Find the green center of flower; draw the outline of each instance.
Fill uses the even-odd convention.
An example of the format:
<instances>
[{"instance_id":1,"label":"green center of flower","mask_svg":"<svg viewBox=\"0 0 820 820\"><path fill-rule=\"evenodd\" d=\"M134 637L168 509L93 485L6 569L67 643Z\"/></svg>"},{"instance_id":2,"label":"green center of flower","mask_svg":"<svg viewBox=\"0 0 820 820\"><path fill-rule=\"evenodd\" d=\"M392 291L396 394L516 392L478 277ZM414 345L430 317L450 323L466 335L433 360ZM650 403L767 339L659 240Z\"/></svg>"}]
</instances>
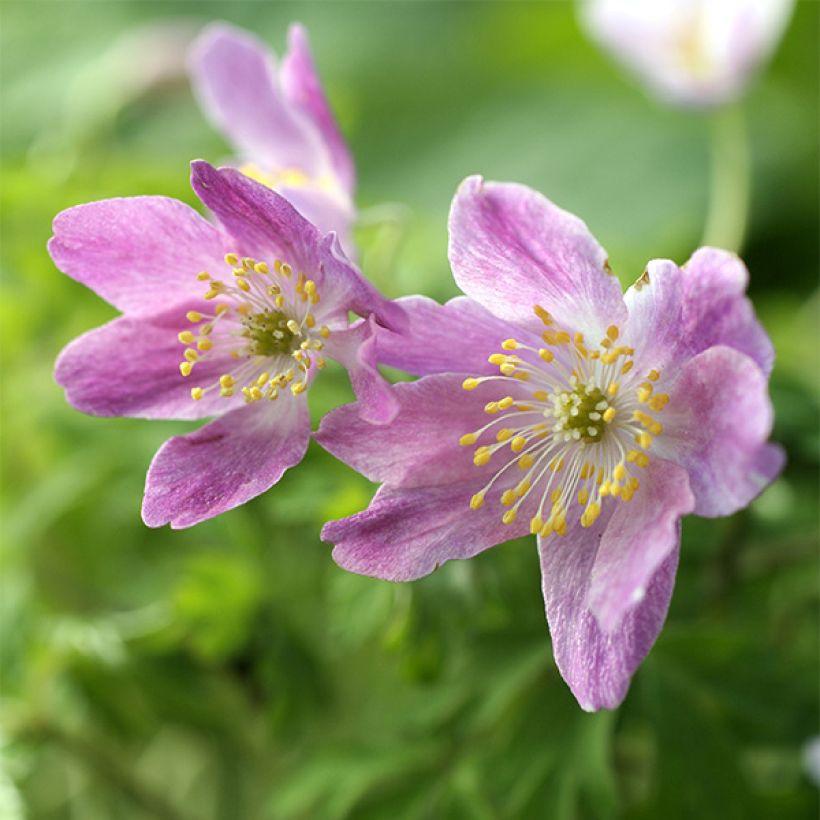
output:
<instances>
[{"instance_id":1,"label":"green center of flower","mask_svg":"<svg viewBox=\"0 0 820 820\"><path fill-rule=\"evenodd\" d=\"M576 430L580 432L580 440L590 443L600 442L605 428L604 414L611 405L599 387L593 385L579 384L574 390L561 392L554 396L550 416L555 419L554 432L558 433L563 431L570 432Z\"/></svg>"},{"instance_id":2,"label":"green center of flower","mask_svg":"<svg viewBox=\"0 0 820 820\"><path fill-rule=\"evenodd\" d=\"M288 325L289 319L283 312L275 310L262 311L242 318L241 322L244 328L241 334L248 339L247 355L268 357L280 354L290 355L299 348L302 339L295 334Z\"/></svg>"}]
</instances>

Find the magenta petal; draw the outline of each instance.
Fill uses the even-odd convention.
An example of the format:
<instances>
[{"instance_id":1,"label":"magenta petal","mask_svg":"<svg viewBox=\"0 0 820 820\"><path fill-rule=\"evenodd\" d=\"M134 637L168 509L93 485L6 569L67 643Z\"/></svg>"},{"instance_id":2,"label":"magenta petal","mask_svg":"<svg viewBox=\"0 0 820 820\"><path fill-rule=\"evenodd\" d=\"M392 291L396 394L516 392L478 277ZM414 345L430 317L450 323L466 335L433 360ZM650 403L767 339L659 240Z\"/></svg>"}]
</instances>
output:
<instances>
[{"instance_id":1,"label":"magenta petal","mask_svg":"<svg viewBox=\"0 0 820 820\"><path fill-rule=\"evenodd\" d=\"M356 403L339 407L325 416L315 437L320 445L374 482L388 482L406 487L435 485L468 481L479 475L486 482L495 470L489 464L480 470L473 465L471 448L459 447L459 437L487 423L482 405L491 398L497 398L497 392L490 384L466 394L461 387L462 377L453 373L425 377L415 382L397 384L391 388L399 406L398 413L390 424L376 426L362 419Z\"/></svg>"},{"instance_id":2,"label":"magenta petal","mask_svg":"<svg viewBox=\"0 0 820 820\"><path fill-rule=\"evenodd\" d=\"M408 325L403 333L382 332L377 340L379 362L416 375L451 372L477 375L498 373L498 367L488 363L488 356L499 351L502 341L513 335L520 341L537 347L543 344L540 340L490 313L476 302L466 297L457 297L442 305L424 296L410 296L396 300L406 313Z\"/></svg>"},{"instance_id":3,"label":"magenta petal","mask_svg":"<svg viewBox=\"0 0 820 820\"><path fill-rule=\"evenodd\" d=\"M523 185L486 182L474 175L462 183L453 200L449 222L450 239L449 256L456 281L465 293L501 318L536 329L541 326L533 313L533 305L540 304L565 327L583 331L592 338L604 332L608 325L621 323L626 314L618 280L606 271L606 254L581 220L556 206L537 192Z\"/></svg>"},{"instance_id":4,"label":"magenta petal","mask_svg":"<svg viewBox=\"0 0 820 820\"><path fill-rule=\"evenodd\" d=\"M649 581L643 599L623 616L617 629L608 633L603 631L588 605L591 572L596 559L597 545L607 524L604 515L591 529L574 528L563 538L539 539L543 589L554 654L559 671L583 709L587 711L616 708L626 695L632 676L653 645L664 623L672 593L679 554L677 545L665 558Z\"/></svg>"},{"instance_id":5,"label":"magenta petal","mask_svg":"<svg viewBox=\"0 0 820 820\"><path fill-rule=\"evenodd\" d=\"M748 272L744 264L735 254L714 248L705 247L698 250L683 267L685 295L685 323L689 334L699 342L698 351L714 345L725 345L746 354L755 361L768 376L775 360L773 346L761 324L756 318L751 302L744 296L748 282Z\"/></svg>"},{"instance_id":6,"label":"magenta petal","mask_svg":"<svg viewBox=\"0 0 820 820\"><path fill-rule=\"evenodd\" d=\"M286 184L276 185L276 190L303 216L323 233L336 232L346 254L351 258L355 258L356 249L351 229L356 217L355 208L352 202L333 193L314 186L291 187Z\"/></svg>"},{"instance_id":7,"label":"magenta petal","mask_svg":"<svg viewBox=\"0 0 820 820\"><path fill-rule=\"evenodd\" d=\"M367 320L363 320L346 330L334 331L326 343L327 355L339 362L347 369L351 384L358 400L357 405L359 415L363 421L378 425L389 423L396 415L399 409L399 404L390 387L378 371L375 361L375 338L380 329L372 316Z\"/></svg>"},{"instance_id":8,"label":"magenta petal","mask_svg":"<svg viewBox=\"0 0 820 820\"><path fill-rule=\"evenodd\" d=\"M665 428L664 434L656 440L662 455L678 462L689 472L690 482L696 501L695 513L706 517L728 515L745 506L775 477L782 467L783 460L777 449L765 444L772 427L773 413L767 390L767 380L759 366L747 356L728 347L718 346L702 352L684 366L671 392L671 398L661 417Z\"/></svg>"},{"instance_id":9,"label":"magenta petal","mask_svg":"<svg viewBox=\"0 0 820 820\"><path fill-rule=\"evenodd\" d=\"M166 197L147 196L104 200L73 207L58 214L53 223L53 236L47 246L55 265L70 277L86 285L120 310L135 313L147 313L168 307L169 302L201 297L203 284L195 279L198 272L222 266L223 240L217 229L184 203Z\"/></svg>"},{"instance_id":10,"label":"magenta petal","mask_svg":"<svg viewBox=\"0 0 820 820\"><path fill-rule=\"evenodd\" d=\"M288 31L288 51L282 61L281 72L282 85L287 99L293 104L308 114L319 131L329 152L334 172L348 193L352 194L355 184L355 172L353 160L346 144L339 130L332 112L325 97L320 79L314 65L305 29L300 24L292 24Z\"/></svg>"},{"instance_id":11,"label":"magenta petal","mask_svg":"<svg viewBox=\"0 0 820 820\"><path fill-rule=\"evenodd\" d=\"M772 345L760 323L756 319L752 305L744 294L748 279L746 268L738 257L728 252L710 248L699 249L682 269L667 260L654 260L648 264L645 274L627 291L625 298L629 313L626 334L639 359L657 368L676 367L687 359L714 345L724 345L738 350L754 359L766 374L770 372L774 356Z\"/></svg>"},{"instance_id":12,"label":"magenta petal","mask_svg":"<svg viewBox=\"0 0 820 820\"><path fill-rule=\"evenodd\" d=\"M334 544L333 558L343 568L353 572L392 581L411 581L428 574L448 560L469 558L508 539L527 533L529 518L524 513L510 526L502 524L497 505L487 505L476 511L469 509L470 497L482 487L482 481L474 481L431 487L397 488L386 485L379 489L367 510L345 519L328 522L322 530L322 539Z\"/></svg>"},{"instance_id":13,"label":"magenta petal","mask_svg":"<svg viewBox=\"0 0 820 820\"><path fill-rule=\"evenodd\" d=\"M309 415L304 397L285 396L274 402L265 400L237 409L189 434L171 438L157 452L148 471L142 511L143 519L148 526L155 527L170 523L173 528L188 527L245 503L277 483L285 471L301 461L307 448L310 434Z\"/></svg>"},{"instance_id":14,"label":"magenta petal","mask_svg":"<svg viewBox=\"0 0 820 820\"><path fill-rule=\"evenodd\" d=\"M662 563L679 545L680 517L692 511L694 502L685 470L670 462L655 460L641 476L641 487L629 504L619 503L604 533L592 568L588 604L603 632L609 634L617 630L625 614L644 598L649 583Z\"/></svg>"},{"instance_id":15,"label":"magenta petal","mask_svg":"<svg viewBox=\"0 0 820 820\"><path fill-rule=\"evenodd\" d=\"M233 401L220 397L218 389L207 392L199 402L191 398L190 391L193 386L216 384L221 374L233 370L236 363L227 357L221 360L210 357L197 363L191 376L184 379L179 369L184 349L176 335L190 326L185 317L187 309L203 307L197 302L165 310L152 316L120 317L75 339L60 353L55 368L55 380L65 388L67 400L80 411L101 416L127 416L144 418L197 419L222 413L231 408Z\"/></svg>"},{"instance_id":16,"label":"magenta petal","mask_svg":"<svg viewBox=\"0 0 820 820\"><path fill-rule=\"evenodd\" d=\"M224 24L208 27L196 42L191 54L191 74L195 90L205 112L216 128L224 133L246 160L274 169L298 169L311 176L319 176L326 171L328 160L320 134L307 115L286 100L276 78L274 55L248 33Z\"/></svg>"},{"instance_id":17,"label":"magenta petal","mask_svg":"<svg viewBox=\"0 0 820 820\"><path fill-rule=\"evenodd\" d=\"M351 310L363 317L374 315L382 325L398 332L404 332L408 324L408 319L401 305L384 297L359 271L347 258L336 235L331 233L323 237L319 248L320 272L316 280L322 294L322 304L325 310L329 309L328 302L336 306L338 315L346 317L347 311Z\"/></svg>"},{"instance_id":18,"label":"magenta petal","mask_svg":"<svg viewBox=\"0 0 820 820\"><path fill-rule=\"evenodd\" d=\"M216 169L205 161L198 160L191 163L193 188L201 200L216 216L227 232L241 247L232 249L272 264L272 256L290 264L295 271L304 272L314 278L318 267L318 248L321 237L318 230L295 210L293 206L280 195L231 168Z\"/></svg>"},{"instance_id":19,"label":"magenta petal","mask_svg":"<svg viewBox=\"0 0 820 820\"><path fill-rule=\"evenodd\" d=\"M693 342L684 323L685 297L682 271L674 262L667 260L652 260L647 264L644 274L626 292L624 297L629 314L623 336L635 350L635 357L647 365L661 370L666 367L673 368L702 349L693 350Z\"/></svg>"}]
</instances>

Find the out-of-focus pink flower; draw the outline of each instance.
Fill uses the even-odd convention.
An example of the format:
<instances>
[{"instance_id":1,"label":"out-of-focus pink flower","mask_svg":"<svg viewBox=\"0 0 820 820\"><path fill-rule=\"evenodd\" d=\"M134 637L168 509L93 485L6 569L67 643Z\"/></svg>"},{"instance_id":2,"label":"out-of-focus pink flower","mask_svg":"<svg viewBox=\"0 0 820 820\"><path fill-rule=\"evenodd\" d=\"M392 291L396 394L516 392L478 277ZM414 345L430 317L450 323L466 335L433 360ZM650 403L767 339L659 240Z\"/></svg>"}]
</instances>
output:
<instances>
[{"instance_id":1,"label":"out-of-focus pink flower","mask_svg":"<svg viewBox=\"0 0 820 820\"><path fill-rule=\"evenodd\" d=\"M744 294L748 273L736 255L710 248L700 248L682 269L669 260L654 260L624 296L608 268L605 252L581 221L525 186L484 182L473 176L457 192L450 215L450 259L456 280L466 295L441 306L417 296L402 301L409 317L409 332L378 336L379 361L427 376L393 387L401 409L390 423L377 427L364 420L354 403L326 415L316 438L325 448L382 486L365 512L325 525L322 537L334 544L334 560L351 571L397 581L425 576L447 560L469 557L513 537L537 533L546 610L558 667L584 709L614 708L622 701L634 671L650 649L666 617L678 560L681 516L691 512L706 516L725 516L747 505L781 470L783 451L767 442L773 420L767 385L774 350Z\"/></svg>"},{"instance_id":2,"label":"out-of-focus pink flower","mask_svg":"<svg viewBox=\"0 0 820 820\"><path fill-rule=\"evenodd\" d=\"M673 103L694 106L709 106L729 102L741 94L750 76L767 58L779 40L791 13L794 0L580 0L580 18L591 37L636 75L658 96Z\"/></svg>"},{"instance_id":3,"label":"out-of-focus pink flower","mask_svg":"<svg viewBox=\"0 0 820 820\"><path fill-rule=\"evenodd\" d=\"M346 259L333 233L323 234L278 194L232 169L218 169L198 160L192 164L192 186L203 203L216 215L217 226L180 201L154 196L113 199L73 207L56 216L48 251L59 269L96 292L125 314L71 342L58 357L55 375L73 406L93 415L183 419L218 418L193 433L172 438L157 452L148 473L142 516L149 526L187 527L244 503L274 485L287 469L302 461L310 437L307 390L328 356L345 366L366 417L379 424L395 416L397 403L373 363L376 319L393 328L403 323L403 309L381 296ZM349 310L365 318L350 325Z\"/></svg>"},{"instance_id":4,"label":"out-of-focus pink flower","mask_svg":"<svg viewBox=\"0 0 820 820\"><path fill-rule=\"evenodd\" d=\"M310 52L306 31L296 23L289 28L287 53L277 67L276 55L249 33L223 23L210 25L196 41L190 54L190 71L194 90L206 115L232 145L237 154L237 163L244 173L280 193L323 232L335 231L346 251L350 253L350 230L356 215L354 204L355 172L353 161L326 99Z\"/></svg>"}]
</instances>

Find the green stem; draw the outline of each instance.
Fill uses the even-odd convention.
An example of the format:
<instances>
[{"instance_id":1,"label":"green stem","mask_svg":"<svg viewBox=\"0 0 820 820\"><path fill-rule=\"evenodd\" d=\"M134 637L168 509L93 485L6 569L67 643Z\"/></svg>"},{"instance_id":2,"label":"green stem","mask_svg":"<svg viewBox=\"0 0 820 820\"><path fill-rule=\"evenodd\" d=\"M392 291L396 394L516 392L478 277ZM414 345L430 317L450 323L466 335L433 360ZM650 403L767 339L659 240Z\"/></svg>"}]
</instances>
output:
<instances>
[{"instance_id":1,"label":"green stem","mask_svg":"<svg viewBox=\"0 0 820 820\"><path fill-rule=\"evenodd\" d=\"M743 112L739 106L728 106L715 112L711 125L711 181L707 216L701 245L709 245L739 252L743 244L747 225L751 183L751 152Z\"/></svg>"}]
</instances>

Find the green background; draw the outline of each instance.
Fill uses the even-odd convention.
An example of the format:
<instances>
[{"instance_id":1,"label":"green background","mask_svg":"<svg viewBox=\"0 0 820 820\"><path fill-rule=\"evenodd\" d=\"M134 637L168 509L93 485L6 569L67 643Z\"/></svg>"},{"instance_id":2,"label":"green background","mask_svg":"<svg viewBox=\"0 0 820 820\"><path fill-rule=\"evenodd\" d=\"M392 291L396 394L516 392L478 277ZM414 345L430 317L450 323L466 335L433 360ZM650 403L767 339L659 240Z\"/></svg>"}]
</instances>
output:
<instances>
[{"instance_id":1,"label":"green background","mask_svg":"<svg viewBox=\"0 0 820 820\"><path fill-rule=\"evenodd\" d=\"M817 792L803 765L805 744L818 734L817 405L818 4L800 2L779 52L741 105L752 157L752 212L743 253L751 271L751 297L779 352L771 388L777 415L774 438L789 449L788 470L752 507L728 519L685 521L681 569L667 625L617 713L584 714L567 691L551 659L534 545L528 538L446 567L413 585L394 585L342 572L318 537L322 522L366 506L374 487L316 447L269 493L240 509L187 531L147 530L138 517L145 470L160 442L191 425L86 417L68 406L50 376L54 357L72 337L114 316L111 307L55 270L44 250L54 213L79 202L120 195L165 194L196 203L187 183L189 159L224 160L230 151L198 113L181 69L186 33L220 17L250 28L281 52L290 19L308 25L317 63L359 167L364 271L391 297L418 291L442 299L455 293L446 260L446 213L455 187L467 173L528 183L587 220L626 285L658 255L683 262L698 244L708 204L712 117L653 103L582 36L569 3L5 2L2 14L2 294L0 317L3 356L2 696L0 817L38 820L344 818L809 818L817 815ZM343 372L331 369L310 391L315 418L350 395Z\"/></svg>"}]
</instances>

